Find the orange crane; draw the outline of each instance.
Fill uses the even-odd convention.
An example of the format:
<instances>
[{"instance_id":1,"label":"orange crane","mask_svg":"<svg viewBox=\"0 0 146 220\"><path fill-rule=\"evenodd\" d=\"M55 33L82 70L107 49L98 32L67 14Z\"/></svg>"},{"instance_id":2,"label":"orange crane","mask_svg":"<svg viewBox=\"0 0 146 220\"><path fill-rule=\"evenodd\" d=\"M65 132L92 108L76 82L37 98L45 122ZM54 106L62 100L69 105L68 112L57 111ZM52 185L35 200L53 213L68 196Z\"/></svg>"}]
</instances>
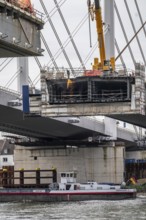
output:
<instances>
[{"instance_id":1,"label":"orange crane","mask_svg":"<svg viewBox=\"0 0 146 220\"><path fill-rule=\"evenodd\" d=\"M115 58L113 57L110 58L110 60L106 60L105 44L104 39L103 23L102 20L102 13L100 4L100 0L94 0L94 4L91 4L91 0L88 0L89 14L90 12L91 18L92 20L96 19L96 26L98 38L99 49L100 57L100 62L98 58L94 58L94 63L92 66L93 71L89 71L85 72L86 77L87 76L92 75L99 75L102 73L100 72L111 70L109 71L114 71L115 69Z\"/></svg>"}]
</instances>

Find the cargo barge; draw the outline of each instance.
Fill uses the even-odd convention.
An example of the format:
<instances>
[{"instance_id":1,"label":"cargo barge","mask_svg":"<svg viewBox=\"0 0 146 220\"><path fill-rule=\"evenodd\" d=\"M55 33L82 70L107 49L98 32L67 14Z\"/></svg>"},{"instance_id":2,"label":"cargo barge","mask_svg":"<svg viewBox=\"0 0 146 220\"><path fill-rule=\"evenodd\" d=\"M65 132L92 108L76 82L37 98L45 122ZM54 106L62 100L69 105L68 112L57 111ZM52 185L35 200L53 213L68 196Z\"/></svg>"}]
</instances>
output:
<instances>
[{"instance_id":1,"label":"cargo barge","mask_svg":"<svg viewBox=\"0 0 146 220\"><path fill-rule=\"evenodd\" d=\"M135 199L136 197L136 190L134 189L124 189L123 186L109 183L98 183L93 181L89 181L85 183L77 183L76 180L77 174L74 170L73 172L65 172L61 173L61 182L59 183L55 183L55 182L48 184L48 187L43 188L39 187L27 188L1 188L0 191L0 202L27 202L31 201L36 202L64 202L74 201L97 200L114 200L131 199Z\"/></svg>"}]
</instances>

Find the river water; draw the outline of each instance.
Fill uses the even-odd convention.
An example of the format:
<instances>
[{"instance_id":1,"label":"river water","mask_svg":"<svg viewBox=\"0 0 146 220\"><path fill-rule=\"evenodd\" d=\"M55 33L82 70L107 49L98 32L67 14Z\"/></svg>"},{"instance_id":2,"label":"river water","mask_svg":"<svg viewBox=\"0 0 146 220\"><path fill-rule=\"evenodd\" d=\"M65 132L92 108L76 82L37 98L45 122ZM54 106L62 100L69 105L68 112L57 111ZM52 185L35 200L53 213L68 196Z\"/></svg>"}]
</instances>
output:
<instances>
[{"instance_id":1,"label":"river water","mask_svg":"<svg viewBox=\"0 0 146 220\"><path fill-rule=\"evenodd\" d=\"M0 203L0 219L3 220L48 220L52 219L67 220L77 220L75 219L84 220L122 220L137 220L146 219L146 198L140 198L133 200L111 201L94 201L78 202L46 203Z\"/></svg>"}]
</instances>

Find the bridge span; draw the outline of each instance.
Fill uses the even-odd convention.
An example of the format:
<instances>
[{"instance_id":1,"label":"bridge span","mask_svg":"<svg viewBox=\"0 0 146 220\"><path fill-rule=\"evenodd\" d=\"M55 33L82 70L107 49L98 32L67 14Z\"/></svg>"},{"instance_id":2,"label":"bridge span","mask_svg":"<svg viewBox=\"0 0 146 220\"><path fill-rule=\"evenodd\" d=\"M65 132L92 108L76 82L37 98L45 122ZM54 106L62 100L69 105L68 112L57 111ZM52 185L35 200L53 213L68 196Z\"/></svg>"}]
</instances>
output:
<instances>
[{"instance_id":1,"label":"bridge span","mask_svg":"<svg viewBox=\"0 0 146 220\"><path fill-rule=\"evenodd\" d=\"M137 137L135 133L125 128L122 129L114 124L114 127L111 128L116 132L114 133L115 137L110 138L109 129L106 128L111 126L108 125L110 124L86 117L80 117L78 123L73 123L68 119L72 118L55 118L57 119L37 116L33 117L29 116L24 116L23 111L6 106L0 105L0 130L9 133L23 136L28 138L16 138L16 143L23 146L45 146L49 148L53 148L58 147L63 148L67 146L67 145L83 147L87 147L92 145L97 146L103 143L108 142L116 141L125 142L126 147L136 146L136 143Z\"/></svg>"}]
</instances>

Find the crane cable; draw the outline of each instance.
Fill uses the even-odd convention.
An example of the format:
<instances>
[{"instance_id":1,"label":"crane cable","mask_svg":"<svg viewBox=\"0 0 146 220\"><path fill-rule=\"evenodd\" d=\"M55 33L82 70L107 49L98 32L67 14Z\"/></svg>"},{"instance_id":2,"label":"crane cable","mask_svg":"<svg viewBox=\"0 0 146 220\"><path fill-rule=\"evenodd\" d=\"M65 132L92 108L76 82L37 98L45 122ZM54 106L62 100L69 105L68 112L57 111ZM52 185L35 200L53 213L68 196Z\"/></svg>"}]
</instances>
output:
<instances>
[{"instance_id":1,"label":"crane cable","mask_svg":"<svg viewBox=\"0 0 146 220\"><path fill-rule=\"evenodd\" d=\"M71 69L72 74L74 75L74 70L70 61L64 48L57 32L49 15L49 13L48 13L44 3L43 0L39 0L45 13L46 14L51 27L56 37L59 44L62 49L62 51L66 60L68 64L70 69Z\"/></svg>"}]
</instances>

